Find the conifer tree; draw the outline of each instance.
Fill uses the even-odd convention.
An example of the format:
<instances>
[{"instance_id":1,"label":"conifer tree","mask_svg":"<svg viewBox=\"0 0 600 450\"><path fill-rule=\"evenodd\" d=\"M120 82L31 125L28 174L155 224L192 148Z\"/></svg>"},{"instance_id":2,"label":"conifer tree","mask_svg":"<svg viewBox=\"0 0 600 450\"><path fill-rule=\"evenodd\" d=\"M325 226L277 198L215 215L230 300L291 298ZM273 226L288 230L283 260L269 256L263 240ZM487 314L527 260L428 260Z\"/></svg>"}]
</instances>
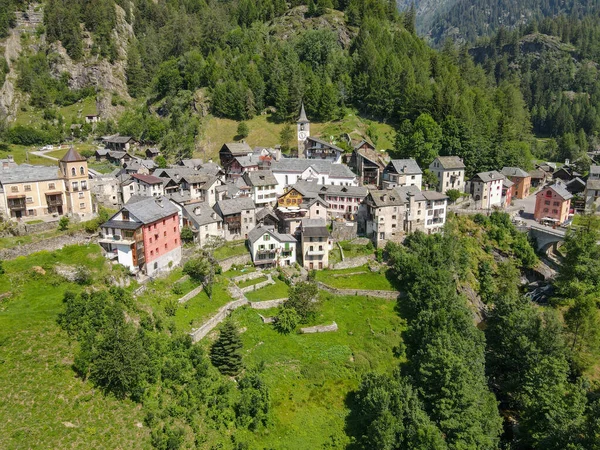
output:
<instances>
[{"instance_id":1,"label":"conifer tree","mask_svg":"<svg viewBox=\"0 0 600 450\"><path fill-rule=\"evenodd\" d=\"M235 376L239 373L242 367L242 357L239 351L243 346L238 332L231 320L227 320L223 327L217 340L213 345L210 352L211 362L223 375Z\"/></svg>"}]
</instances>

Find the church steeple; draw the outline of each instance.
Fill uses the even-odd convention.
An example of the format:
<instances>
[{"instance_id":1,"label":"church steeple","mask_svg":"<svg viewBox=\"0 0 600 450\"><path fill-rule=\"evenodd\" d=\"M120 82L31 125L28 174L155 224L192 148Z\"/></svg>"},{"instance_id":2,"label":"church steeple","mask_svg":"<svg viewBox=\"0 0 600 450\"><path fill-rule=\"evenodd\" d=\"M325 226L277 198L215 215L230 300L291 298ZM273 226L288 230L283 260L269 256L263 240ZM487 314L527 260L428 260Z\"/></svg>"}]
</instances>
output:
<instances>
[{"instance_id":1,"label":"church steeple","mask_svg":"<svg viewBox=\"0 0 600 450\"><path fill-rule=\"evenodd\" d=\"M302 102L301 106L300 115L297 121L298 152L298 158L305 158L305 146L306 140L310 135L310 123L306 115L304 105Z\"/></svg>"}]
</instances>

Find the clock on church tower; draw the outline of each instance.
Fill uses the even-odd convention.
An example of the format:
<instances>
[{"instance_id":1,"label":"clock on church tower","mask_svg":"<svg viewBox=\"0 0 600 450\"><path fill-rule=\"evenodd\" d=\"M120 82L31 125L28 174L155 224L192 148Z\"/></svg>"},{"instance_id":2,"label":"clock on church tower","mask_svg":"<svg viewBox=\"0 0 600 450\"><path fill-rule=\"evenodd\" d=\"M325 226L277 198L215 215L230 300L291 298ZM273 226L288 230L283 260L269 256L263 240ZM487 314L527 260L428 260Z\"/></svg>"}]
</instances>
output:
<instances>
[{"instance_id":1,"label":"clock on church tower","mask_svg":"<svg viewBox=\"0 0 600 450\"><path fill-rule=\"evenodd\" d=\"M299 118L297 122L298 153L298 156L301 158L306 157L305 152L305 144L306 140L310 135L310 124L306 116L304 105L302 104Z\"/></svg>"}]
</instances>

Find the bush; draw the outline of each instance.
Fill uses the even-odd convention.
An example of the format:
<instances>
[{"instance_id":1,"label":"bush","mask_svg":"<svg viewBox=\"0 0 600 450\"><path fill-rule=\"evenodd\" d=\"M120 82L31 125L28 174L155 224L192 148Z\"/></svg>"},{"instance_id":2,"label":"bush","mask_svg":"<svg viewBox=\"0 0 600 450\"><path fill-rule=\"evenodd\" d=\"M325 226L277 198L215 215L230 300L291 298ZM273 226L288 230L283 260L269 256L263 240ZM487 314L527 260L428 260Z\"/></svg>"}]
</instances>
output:
<instances>
[{"instance_id":1,"label":"bush","mask_svg":"<svg viewBox=\"0 0 600 450\"><path fill-rule=\"evenodd\" d=\"M451 189L447 191L446 192L447 197L448 196L451 203L454 203L461 195L460 191L455 189Z\"/></svg>"},{"instance_id":2,"label":"bush","mask_svg":"<svg viewBox=\"0 0 600 450\"><path fill-rule=\"evenodd\" d=\"M172 288L172 292L177 295L182 295L183 293L183 288L181 284L182 283L175 283Z\"/></svg>"},{"instance_id":3,"label":"bush","mask_svg":"<svg viewBox=\"0 0 600 450\"><path fill-rule=\"evenodd\" d=\"M166 303L164 308L166 316L172 317L176 315L177 308L178 304L176 300L173 300Z\"/></svg>"},{"instance_id":4,"label":"bush","mask_svg":"<svg viewBox=\"0 0 600 450\"><path fill-rule=\"evenodd\" d=\"M283 334L289 334L295 330L299 322L300 318L298 314L294 308L289 308L282 306L280 308L274 324L276 330Z\"/></svg>"},{"instance_id":5,"label":"bush","mask_svg":"<svg viewBox=\"0 0 600 450\"><path fill-rule=\"evenodd\" d=\"M70 222L70 219L66 216L64 216L60 218L58 226L59 230L63 231L67 230Z\"/></svg>"},{"instance_id":6,"label":"bush","mask_svg":"<svg viewBox=\"0 0 600 450\"><path fill-rule=\"evenodd\" d=\"M185 226L181 229L180 236L182 241L186 243L188 243L193 242L194 238L194 234L191 228L186 226Z\"/></svg>"},{"instance_id":7,"label":"bush","mask_svg":"<svg viewBox=\"0 0 600 450\"><path fill-rule=\"evenodd\" d=\"M285 306L295 310L299 317L300 322L306 323L316 315L317 307L316 299L318 295L318 289L316 283L306 282L300 282L289 289L289 298Z\"/></svg>"},{"instance_id":8,"label":"bush","mask_svg":"<svg viewBox=\"0 0 600 450\"><path fill-rule=\"evenodd\" d=\"M84 285L90 285L92 281L92 274L90 270L85 267L82 266L78 267L78 268L74 278L74 280L77 284Z\"/></svg>"},{"instance_id":9,"label":"bush","mask_svg":"<svg viewBox=\"0 0 600 450\"><path fill-rule=\"evenodd\" d=\"M237 128L237 136L240 138L246 138L249 134L249 129L248 125L244 122L240 122Z\"/></svg>"}]
</instances>

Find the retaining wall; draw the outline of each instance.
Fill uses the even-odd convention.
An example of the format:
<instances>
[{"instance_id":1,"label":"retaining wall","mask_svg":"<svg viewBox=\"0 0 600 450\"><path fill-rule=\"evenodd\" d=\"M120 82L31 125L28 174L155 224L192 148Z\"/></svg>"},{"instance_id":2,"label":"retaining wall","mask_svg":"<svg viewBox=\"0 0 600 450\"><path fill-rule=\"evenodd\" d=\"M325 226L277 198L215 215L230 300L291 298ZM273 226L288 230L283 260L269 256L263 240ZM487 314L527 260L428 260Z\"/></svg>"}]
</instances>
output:
<instances>
[{"instance_id":1,"label":"retaining wall","mask_svg":"<svg viewBox=\"0 0 600 450\"><path fill-rule=\"evenodd\" d=\"M8 260L16 258L20 256L27 256L34 253L46 250L47 251L53 251L61 249L66 246L71 245L82 245L91 243L96 241L96 236L91 236L84 232L76 232L71 235L67 234L46 239L37 242L26 244L16 246L16 247L0 250L0 260Z\"/></svg>"},{"instance_id":2,"label":"retaining wall","mask_svg":"<svg viewBox=\"0 0 600 450\"><path fill-rule=\"evenodd\" d=\"M197 287L191 291L189 293L178 299L178 303L182 304L188 301L193 298L201 292L204 288L204 287L201 283L201 285Z\"/></svg>"},{"instance_id":3,"label":"retaining wall","mask_svg":"<svg viewBox=\"0 0 600 450\"><path fill-rule=\"evenodd\" d=\"M375 259L375 255L367 255L358 257L346 259L343 261L333 265L331 268L334 270L345 269L360 267L365 265L369 262Z\"/></svg>"},{"instance_id":4,"label":"retaining wall","mask_svg":"<svg viewBox=\"0 0 600 450\"><path fill-rule=\"evenodd\" d=\"M302 334L309 334L327 332L334 332L338 330L338 327L335 321L330 325L322 325L310 327L302 328L300 330Z\"/></svg>"},{"instance_id":5,"label":"retaining wall","mask_svg":"<svg viewBox=\"0 0 600 450\"><path fill-rule=\"evenodd\" d=\"M238 276L232 278L232 280L236 283L242 282L255 279L262 277L266 275L260 271L255 271L257 272L253 272L246 274Z\"/></svg>"},{"instance_id":6,"label":"retaining wall","mask_svg":"<svg viewBox=\"0 0 600 450\"><path fill-rule=\"evenodd\" d=\"M323 290L327 292L331 293L335 295L350 296L361 296L374 297L386 299L391 300L395 300L403 294L398 291L371 290L351 289L339 289L331 287L321 282L318 282L318 287Z\"/></svg>"},{"instance_id":7,"label":"retaining wall","mask_svg":"<svg viewBox=\"0 0 600 450\"><path fill-rule=\"evenodd\" d=\"M279 299L264 301L254 302L250 302L250 307L253 309L261 310L266 309L277 307L284 303L284 302L288 300L288 298L281 298L283 299Z\"/></svg>"},{"instance_id":8,"label":"retaining wall","mask_svg":"<svg viewBox=\"0 0 600 450\"><path fill-rule=\"evenodd\" d=\"M218 261L219 264L224 272L230 270L233 265L243 265L251 263L251 258L250 254L245 254L236 256L235 256Z\"/></svg>"},{"instance_id":9,"label":"retaining wall","mask_svg":"<svg viewBox=\"0 0 600 450\"><path fill-rule=\"evenodd\" d=\"M244 298L242 299L231 302L220 308L216 315L214 316L197 329L192 331L190 335L194 343L197 342L207 335L211 331L227 317L230 312L244 305L248 304L248 300Z\"/></svg>"},{"instance_id":10,"label":"retaining wall","mask_svg":"<svg viewBox=\"0 0 600 450\"><path fill-rule=\"evenodd\" d=\"M265 317L259 314L263 322L263 324L270 324L275 322L275 317Z\"/></svg>"},{"instance_id":11,"label":"retaining wall","mask_svg":"<svg viewBox=\"0 0 600 450\"><path fill-rule=\"evenodd\" d=\"M244 293L251 292L255 290L258 290L266 286L273 284L275 284L275 282L269 277L266 281L258 283L254 285L248 286L244 288L240 288L243 294Z\"/></svg>"}]
</instances>

